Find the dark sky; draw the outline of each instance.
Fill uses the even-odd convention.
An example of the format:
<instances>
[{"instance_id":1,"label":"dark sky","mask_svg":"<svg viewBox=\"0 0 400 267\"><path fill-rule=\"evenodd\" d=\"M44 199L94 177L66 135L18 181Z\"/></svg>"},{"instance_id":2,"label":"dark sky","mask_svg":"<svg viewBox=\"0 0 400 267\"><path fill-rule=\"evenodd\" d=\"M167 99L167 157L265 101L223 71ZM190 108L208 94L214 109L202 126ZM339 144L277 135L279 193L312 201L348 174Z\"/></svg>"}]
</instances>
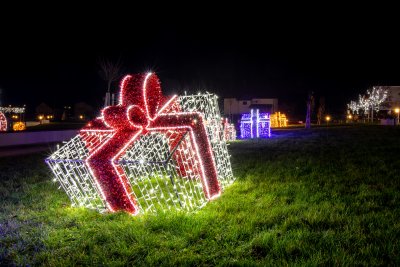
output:
<instances>
[{"instance_id":1,"label":"dark sky","mask_svg":"<svg viewBox=\"0 0 400 267\"><path fill-rule=\"evenodd\" d=\"M181 93L186 89L189 93L204 90L217 93L221 97L249 98L254 97L278 97L281 105L304 113L307 92L313 90L316 98L325 97L328 110L338 113L345 111L345 104L373 85L400 85L400 65L399 18L394 15L371 6L368 13L363 7L327 7L310 6L300 10L295 7L290 11L285 8L266 8L262 6L205 8L199 4L184 11L163 11L162 16L150 9L115 7L103 6L101 11L95 11L90 8L54 7L53 11L30 12L28 6L24 11L18 10L2 10L0 49L0 85L3 104L26 105L32 109L42 101L55 108L84 101L94 106L100 106L106 90L106 83L99 77L97 61L101 57L113 60L121 59L126 74L151 70L159 74L165 94Z\"/></svg>"}]
</instances>

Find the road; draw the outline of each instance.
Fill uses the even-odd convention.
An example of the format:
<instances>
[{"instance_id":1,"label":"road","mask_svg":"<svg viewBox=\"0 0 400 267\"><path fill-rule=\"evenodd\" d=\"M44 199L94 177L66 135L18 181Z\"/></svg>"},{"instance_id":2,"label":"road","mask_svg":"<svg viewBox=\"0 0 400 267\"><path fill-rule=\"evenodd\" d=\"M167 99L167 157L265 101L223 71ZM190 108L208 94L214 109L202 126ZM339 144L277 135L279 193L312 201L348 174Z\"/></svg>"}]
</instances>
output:
<instances>
[{"instance_id":1,"label":"road","mask_svg":"<svg viewBox=\"0 0 400 267\"><path fill-rule=\"evenodd\" d=\"M1 147L0 150L0 158L3 157L15 156L22 155L31 154L40 152L44 152L50 154L50 151L55 151L55 145L51 144L44 144L40 145L22 146Z\"/></svg>"}]
</instances>

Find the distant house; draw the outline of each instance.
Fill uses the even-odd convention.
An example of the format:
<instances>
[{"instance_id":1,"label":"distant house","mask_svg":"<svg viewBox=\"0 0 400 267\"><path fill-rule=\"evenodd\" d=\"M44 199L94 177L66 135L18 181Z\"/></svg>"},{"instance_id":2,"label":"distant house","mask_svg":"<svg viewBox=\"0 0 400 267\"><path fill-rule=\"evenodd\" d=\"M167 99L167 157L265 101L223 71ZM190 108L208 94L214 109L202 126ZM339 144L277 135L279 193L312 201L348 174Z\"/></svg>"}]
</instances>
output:
<instances>
[{"instance_id":1,"label":"distant house","mask_svg":"<svg viewBox=\"0 0 400 267\"><path fill-rule=\"evenodd\" d=\"M259 109L259 112L266 112L271 114L278 111L278 98L254 98L250 100L238 100L235 98L224 98L224 116L233 116L245 113L250 113L250 109Z\"/></svg>"},{"instance_id":2,"label":"distant house","mask_svg":"<svg viewBox=\"0 0 400 267\"><path fill-rule=\"evenodd\" d=\"M382 86L380 87L388 90L388 95L387 99L381 106L381 110L392 110L395 108L400 107L400 86Z\"/></svg>"}]
</instances>

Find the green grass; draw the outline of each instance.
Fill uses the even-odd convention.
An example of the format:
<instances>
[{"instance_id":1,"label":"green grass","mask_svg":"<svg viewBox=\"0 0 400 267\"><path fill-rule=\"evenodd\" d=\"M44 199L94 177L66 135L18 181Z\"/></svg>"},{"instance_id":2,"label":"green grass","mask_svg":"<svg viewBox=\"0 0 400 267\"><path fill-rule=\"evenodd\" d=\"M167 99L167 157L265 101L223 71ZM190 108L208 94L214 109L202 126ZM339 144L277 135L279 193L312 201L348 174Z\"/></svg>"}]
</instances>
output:
<instances>
[{"instance_id":1,"label":"green grass","mask_svg":"<svg viewBox=\"0 0 400 267\"><path fill-rule=\"evenodd\" d=\"M131 182L132 189L143 211L149 211L157 212L171 208L189 211L195 210L204 205L207 200L204 196L201 186L201 181L194 181L186 180L174 173L171 177L165 172L155 176L145 176L135 182ZM186 195L192 198L186 200L180 195ZM154 192L150 192L153 188Z\"/></svg>"},{"instance_id":2,"label":"green grass","mask_svg":"<svg viewBox=\"0 0 400 267\"><path fill-rule=\"evenodd\" d=\"M81 208L70 208L67 196L51 181L52 175L43 162L45 155L37 155L0 159L0 264L59 266L84 265L168 265L260 265L400 265L400 128L392 127L367 126L363 127L331 127L308 130L301 129L279 130L271 140L237 141L229 144L236 181L222 196L196 213L181 213L150 215L133 217L123 213L103 214Z\"/></svg>"}]
</instances>

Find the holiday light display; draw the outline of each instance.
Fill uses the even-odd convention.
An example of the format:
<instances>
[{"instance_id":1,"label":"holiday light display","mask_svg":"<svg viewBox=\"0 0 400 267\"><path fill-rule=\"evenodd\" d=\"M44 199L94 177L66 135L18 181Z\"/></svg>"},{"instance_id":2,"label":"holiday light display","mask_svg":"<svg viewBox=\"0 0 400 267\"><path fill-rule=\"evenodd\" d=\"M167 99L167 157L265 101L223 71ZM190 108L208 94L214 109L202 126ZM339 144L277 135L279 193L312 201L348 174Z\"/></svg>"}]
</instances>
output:
<instances>
[{"instance_id":1,"label":"holiday light display","mask_svg":"<svg viewBox=\"0 0 400 267\"><path fill-rule=\"evenodd\" d=\"M7 113L13 113L20 114L25 112L25 108L23 107L0 107L0 112Z\"/></svg>"},{"instance_id":2,"label":"holiday light display","mask_svg":"<svg viewBox=\"0 0 400 267\"><path fill-rule=\"evenodd\" d=\"M271 126L271 128L283 127L287 127L287 123L288 119L287 119L285 114L278 112L276 112L270 116Z\"/></svg>"},{"instance_id":3,"label":"holiday light display","mask_svg":"<svg viewBox=\"0 0 400 267\"><path fill-rule=\"evenodd\" d=\"M111 211L124 210L132 214L141 212L175 208L185 210L193 210L203 206L206 202L219 196L222 189L234 180L221 126L216 96L209 94L204 95L173 97L167 100L163 97L157 76L151 73L128 76L122 80L119 105L106 107L102 112L102 116L92 121L74 138L46 159L57 179L75 205Z\"/></svg>"},{"instance_id":4,"label":"holiday light display","mask_svg":"<svg viewBox=\"0 0 400 267\"><path fill-rule=\"evenodd\" d=\"M372 90L367 90L367 93L369 96L370 101L371 105L371 109L372 109L378 112L380 110L380 106L386 99L388 94L388 90L381 87L373 87Z\"/></svg>"},{"instance_id":5,"label":"holiday light display","mask_svg":"<svg viewBox=\"0 0 400 267\"><path fill-rule=\"evenodd\" d=\"M0 114L0 132L3 131L7 131L7 120L5 116L1 111Z\"/></svg>"},{"instance_id":6,"label":"holiday light display","mask_svg":"<svg viewBox=\"0 0 400 267\"><path fill-rule=\"evenodd\" d=\"M269 113L259 113L258 109L255 110L251 109L251 112L243 114L240 122L241 138L261 138L259 137L267 138L271 136L270 125L270 117Z\"/></svg>"},{"instance_id":7,"label":"holiday light display","mask_svg":"<svg viewBox=\"0 0 400 267\"><path fill-rule=\"evenodd\" d=\"M365 96L359 95L358 107L363 110L365 114L367 114L371 105L371 103L370 99Z\"/></svg>"},{"instance_id":8,"label":"holiday light display","mask_svg":"<svg viewBox=\"0 0 400 267\"><path fill-rule=\"evenodd\" d=\"M16 131L22 131L26 129L26 126L24 122L15 122L13 125L13 130Z\"/></svg>"},{"instance_id":9,"label":"holiday light display","mask_svg":"<svg viewBox=\"0 0 400 267\"><path fill-rule=\"evenodd\" d=\"M363 110L364 114L368 114L368 116L371 110L371 116L373 116L373 112L374 110L378 112L380 109L380 105L387 99L388 95L388 90L381 87L374 87L370 90L367 90L365 95L359 95L359 99L358 102L352 101L351 100L349 104L347 104L348 110L349 110L354 114L358 114L358 110Z\"/></svg>"},{"instance_id":10,"label":"holiday light display","mask_svg":"<svg viewBox=\"0 0 400 267\"><path fill-rule=\"evenodd\" d=\"M358 103L354 101L350 101L350 102L351 103L347 104L348 110L349 110L353 113L351 114L358 114L358 111L360 108Z\"/></svg>"},{"instance_id":11,"label":"holiday light display","mask_svg":"<svg viewBox=\"0 0 400 267\"><path fill-rule=\"evenodd\" d=\"M232 141L236 140L236 132L235 125L229 122L227 118L225 118L224 120L223 118L223 123L224 137L226 141Z\"/></svg>"},{"instance_id":12,"label":"holiday light display","mask_svg":"<svg viewBox=\"0 0 400 267\"><path fill-rule=\"evenodd\" d=\"M223 137L223 129L220 122L221 120L218 104L218 97L213 94L206 93L206 94L189 95L179 96L178 101L179 105L184 112L199 112L204 115L205 121L205 126L207 131L208 139L209 139L216 164L218 175L218 179L223 189L234 181L234 179L230 162L230 157L228 152L226 143ZM176 112L172 110L171 113Z\"/></svg>"},{"instance_id":13,"label":"holiday light display","mask_svg":"<svg viewBox=\"0 0 400 267\"><path fill-rule=\"evenodd\" d=\"M21 114L25 112L25 107L14 107L8 106L10 107L0 107L0 131L6 131L7 129L7 120L5 115L6 113L17 114ZM16 114L11 117L13 118L17 118ZM13 126L13 130L14 128L14 127L15 123Z\"/></svg>"}]
</instances>

